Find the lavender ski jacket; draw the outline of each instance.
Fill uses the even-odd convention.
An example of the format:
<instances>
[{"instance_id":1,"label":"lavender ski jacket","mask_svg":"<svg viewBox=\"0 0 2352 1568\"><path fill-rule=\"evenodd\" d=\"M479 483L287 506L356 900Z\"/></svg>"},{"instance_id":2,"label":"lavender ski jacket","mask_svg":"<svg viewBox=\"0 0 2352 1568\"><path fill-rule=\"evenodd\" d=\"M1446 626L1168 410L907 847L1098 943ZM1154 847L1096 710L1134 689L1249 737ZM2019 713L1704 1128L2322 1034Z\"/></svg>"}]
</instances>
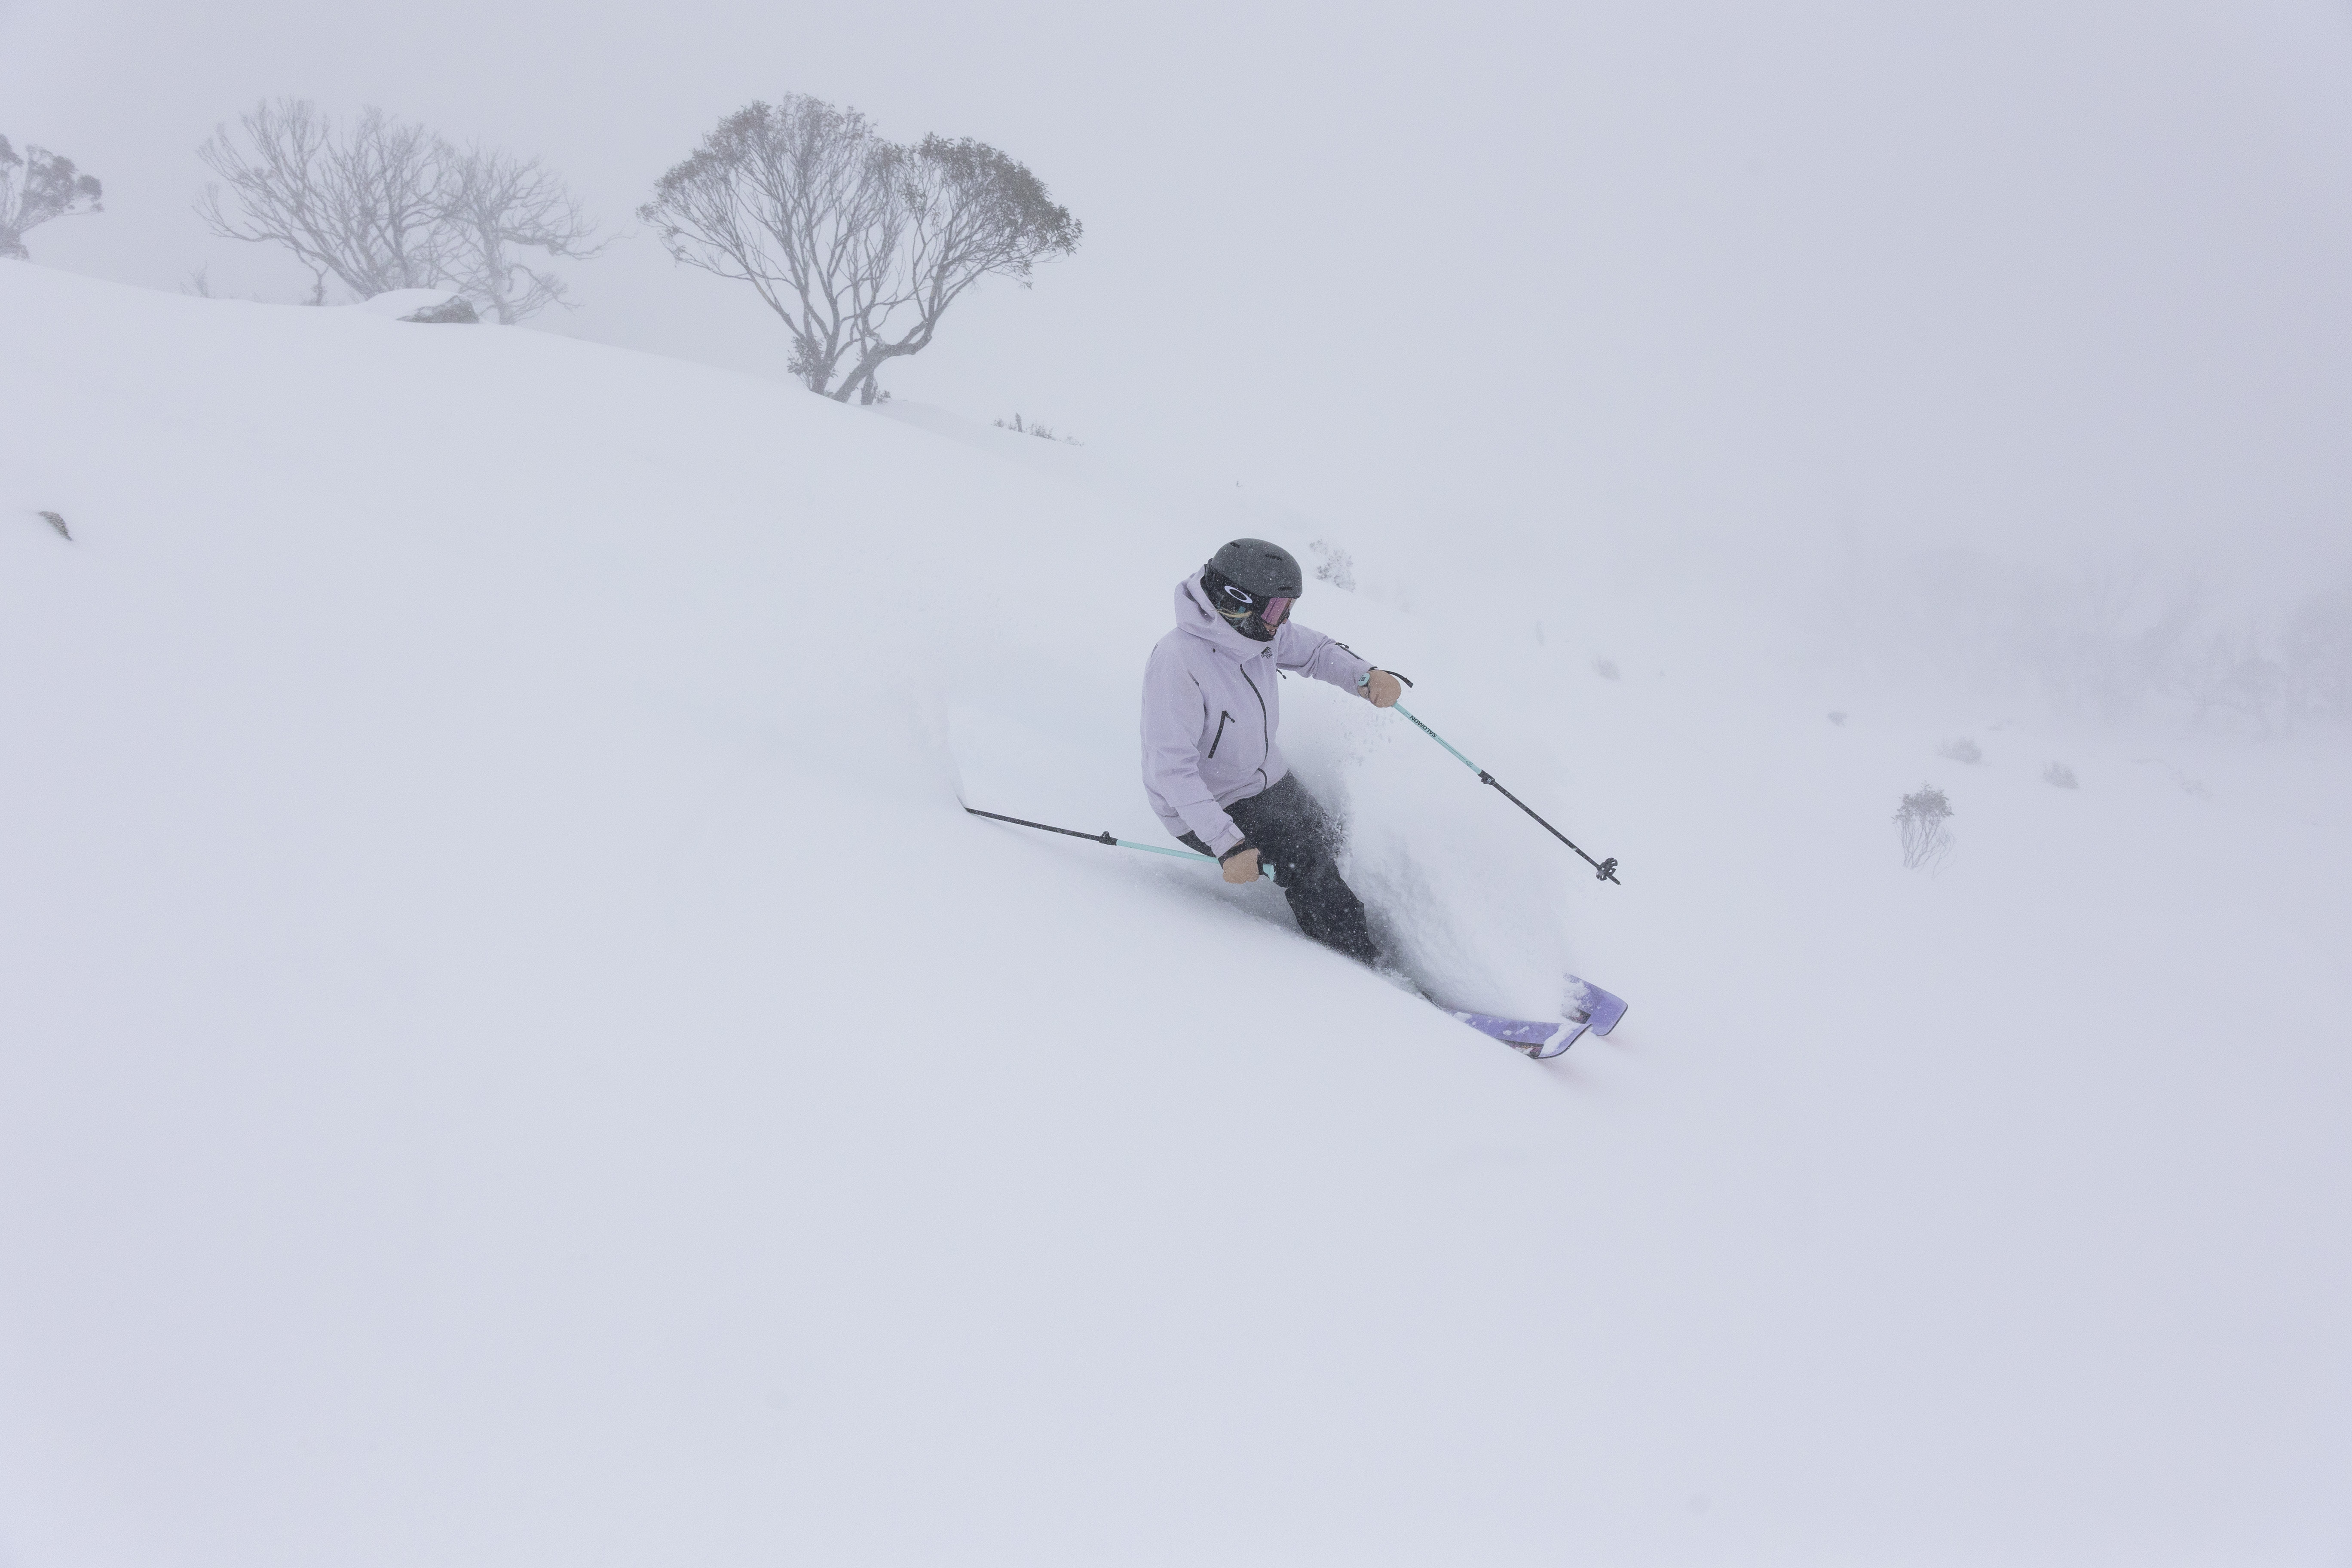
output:
<instances>
[{"instance_id":1,"label":"lavender ski jacket","mask_svg":"<svg viewBox=\"0 0 2352 1568\"><path fill-rule=\"evenodd\" d=\"M1279 725L1279 671L1297 670L1351 691L1373 667L1328 637L1286 620L1270 644L1245 638L1215 613L1201 591L1197 574L1178 585L1175 595L1176 627L1156 645L1147 663L1142 689L1142 774L1150 802L1172 837L1193 832L1220 858L1244 836L1223 806L1267 789L1288 772L1276 742Z\"/></svg>"}]
</instances>

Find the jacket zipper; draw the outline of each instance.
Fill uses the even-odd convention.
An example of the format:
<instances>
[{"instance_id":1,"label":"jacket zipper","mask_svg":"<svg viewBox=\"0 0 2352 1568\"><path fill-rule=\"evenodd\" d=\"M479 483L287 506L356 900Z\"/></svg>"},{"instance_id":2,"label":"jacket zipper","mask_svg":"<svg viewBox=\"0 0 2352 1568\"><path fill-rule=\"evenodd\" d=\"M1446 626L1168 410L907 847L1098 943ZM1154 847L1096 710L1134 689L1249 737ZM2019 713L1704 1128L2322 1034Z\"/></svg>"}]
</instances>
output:
<instances>
[{"instance_id":1,"label":"jacket zipper","mask_svg":"<svg viewBox=\"0 0 2352 1568\"><path fill-rule=\"evenodd\" d=\"M1220 721L1211 747L1207 754L1210 758L1213 758L1221 742L1223 730L1232 718L1231 712L1221 710Z\"/></svg>"},{"instance_id":2,"label":"jacket zipper","mask_svg":"<svg viewBox=\"0 0 2352 1568\"><path fill-rule=\"evenodd\" d=\"M1270 719L1261 692L1250 676L1244 664L1240 669L1257 699L1261 709L1263 745L1259 771L1262 780L1266 779L1263 763L1270 754Z\"/></svg>"}]
</instances>

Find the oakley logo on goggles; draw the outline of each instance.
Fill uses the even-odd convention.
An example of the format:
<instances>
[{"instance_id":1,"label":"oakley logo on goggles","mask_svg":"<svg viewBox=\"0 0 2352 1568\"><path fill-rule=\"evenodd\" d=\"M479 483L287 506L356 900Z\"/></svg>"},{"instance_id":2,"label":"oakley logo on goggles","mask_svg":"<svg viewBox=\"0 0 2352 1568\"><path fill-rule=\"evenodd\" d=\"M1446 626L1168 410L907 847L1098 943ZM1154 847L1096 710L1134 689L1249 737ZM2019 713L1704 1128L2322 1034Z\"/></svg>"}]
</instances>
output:
<instances>
[{"instance_id":1,"label":"oakley logo on goggles","mask_svg":"<svg viewBox=\"0 0 2352 1568\"><path fill-rule=\"evenodd\" d=\"M1286 616L1289 609L1295 603L1295 596L1276 596L1264 601L1260 616L1261 624L1270 628L1277 627ZM1248 592L1235 585L1228 584L1223 590L1223 596L1237 607L1230 613L1241 616L1259 603Z\"/></svg>"}]
</instances>

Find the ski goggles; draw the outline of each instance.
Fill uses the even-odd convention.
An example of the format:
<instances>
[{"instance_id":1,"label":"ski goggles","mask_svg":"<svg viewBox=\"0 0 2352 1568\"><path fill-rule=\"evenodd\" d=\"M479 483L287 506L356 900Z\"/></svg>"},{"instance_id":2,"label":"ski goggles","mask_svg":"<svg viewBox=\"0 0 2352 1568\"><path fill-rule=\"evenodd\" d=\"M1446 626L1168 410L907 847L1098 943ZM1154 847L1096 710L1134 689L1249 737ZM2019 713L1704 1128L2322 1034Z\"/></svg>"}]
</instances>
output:
<instances>
[{"instance_id":1,"label":"ski goggles","mask_svg":"<svg viewBox=\"0 0 2352 1568\"><path fill-rule=\"evenodd\" d=\"M1265 601L1260 615L1261 623L1269 628L1277 627L1286 616L1296 599L1289 596L1275 596Z\"/></svg>"}]
</instances>

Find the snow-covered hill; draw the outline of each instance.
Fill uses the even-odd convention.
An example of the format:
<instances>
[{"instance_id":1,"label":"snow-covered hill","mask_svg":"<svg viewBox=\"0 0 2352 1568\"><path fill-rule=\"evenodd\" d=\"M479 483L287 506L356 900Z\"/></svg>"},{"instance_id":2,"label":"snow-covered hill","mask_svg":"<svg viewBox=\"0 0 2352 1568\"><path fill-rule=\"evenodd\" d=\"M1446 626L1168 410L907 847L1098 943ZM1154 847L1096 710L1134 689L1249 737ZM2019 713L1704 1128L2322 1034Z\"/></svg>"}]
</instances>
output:
<instances>
[{"instance_id":1,"label":"snow-covered hill","mask_svg":"<svg viewBox=\"0 0 2352 1568\"><path fill-rule=\"evenodd\" d=\"M1128 473L1104 455L540 334L173 297L0 266L0 1561L15 1564L803 1563L2324 1563L2352 1552L2352 1079L2339 978L2352 927L2341 752L2105 741L1948 711L1873 713L1776 659L1759 590L1574 520L1488 601L1465 585L1516 549L1457 519L1442 536L1376 538ZM1415 710L1624 874L1609 889L1397 718L1294 681L1286 710L1303 772L1350 812L1355 877L1423 982L1464 1005L1539 1008L1571 965L1633 1000L1619 1033L1538 1068L1297 936L1270 889L1229 889L1186 865L978 823L956 803L1152 839L1136 770L1135 689L1176 579L1237 531L1352 548L1360 591L1313 584L1300 617L1416 678ZM1903 869L1888 814L1926 779L1951 792L1960 847L1935 876ZM1549 576L1578 547L1622 574L1611 594ZM1966 726L1981 763L1935 755Z\"/></svg>"}]
</instances>

